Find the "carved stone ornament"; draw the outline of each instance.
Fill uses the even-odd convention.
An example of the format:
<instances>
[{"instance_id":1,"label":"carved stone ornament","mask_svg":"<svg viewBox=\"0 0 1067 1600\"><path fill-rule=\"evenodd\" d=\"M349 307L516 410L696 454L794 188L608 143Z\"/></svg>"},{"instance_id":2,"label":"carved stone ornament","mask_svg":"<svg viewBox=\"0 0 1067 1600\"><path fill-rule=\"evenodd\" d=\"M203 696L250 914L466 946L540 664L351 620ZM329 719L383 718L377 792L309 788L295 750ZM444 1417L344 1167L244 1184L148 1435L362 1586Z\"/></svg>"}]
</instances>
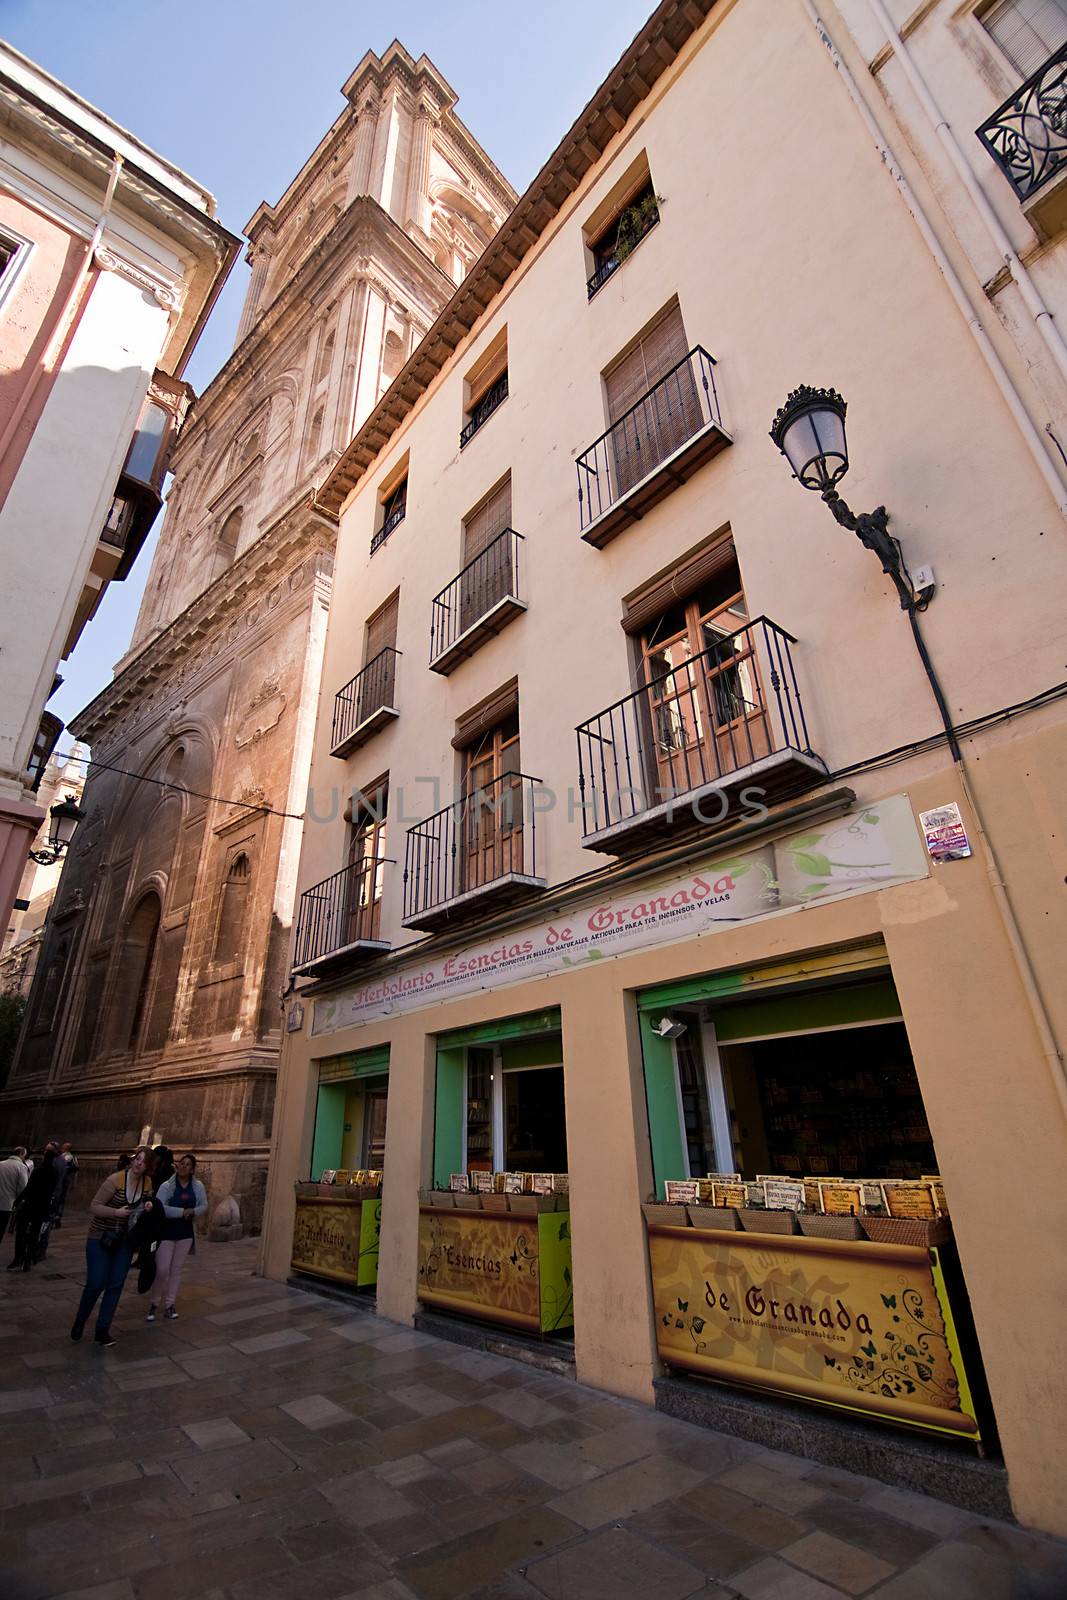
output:
<instances>
[{"instance_id":1,"label":"carved stone ornament","mask_svg":"<svg viewBox=\"0 0 1067 1600\"><path fill-rule=\"evenodd\" d=\"M257 743L279 723L287 704L287 697L281 689L278 678L266 678L249 703L235 733L235 744L239 750Z\"/></svg>"},{"instance_id":2,"label":"carved stone ornament","mask_svg":"<svg viewBox=\"0 0 1067 1600\"><path fill-rule=\"evenodd\" d=\"M177 294L165 284L121 259L112 252L98 247L94 254L94 262L105 270L116 274L151 294L164 309L171 310L177 308L179 301Z\"/></svg>"}]
</instances>

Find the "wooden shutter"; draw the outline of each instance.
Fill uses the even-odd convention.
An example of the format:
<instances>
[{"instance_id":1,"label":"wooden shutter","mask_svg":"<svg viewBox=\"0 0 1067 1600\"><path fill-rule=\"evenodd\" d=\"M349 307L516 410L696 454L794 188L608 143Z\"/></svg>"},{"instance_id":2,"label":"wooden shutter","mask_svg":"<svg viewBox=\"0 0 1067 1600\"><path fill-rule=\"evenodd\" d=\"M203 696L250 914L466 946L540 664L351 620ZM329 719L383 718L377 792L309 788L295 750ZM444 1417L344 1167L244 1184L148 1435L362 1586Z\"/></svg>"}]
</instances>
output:
<instances>
[{"instance_id":1,"label":"wooden shutter","mask_svg":"<svg viewBox=\"0 0 1067 1600\"><path fill-rule=\"evenodd\" d=\"M737 562L732 535L717 539L684 557L673 569L625 601L622 625L627 633L635 634L643 632L647 626L676 602L687 598Z\"/></svg>"},{"instance_id":2,"label":"wooden shutter","mask_svg":"<svg viewBox=\"0 0 1067 1600\"><path fill-rule=\"evenodd\" d=\"M397 633L399 594L395 593L367 622L366 635L365 664L370 662L385 649L395 649Z\"/></svg>"},{"instance_id":3,"label":"wooden shutter","mask_svg":"<svg viewBox=\"0 0 1067 1600\"><path fill-rule=\"evenodd\" d=\"M1067 41L1067 7L1062 0L1001 0L980 18L983 24L1018 70L1024 79L1038 71Z\"/></svg>"},{"instance_id":4,"label":"wooden shutter","mask_svg":"<svg viewBox=\"0 0 1067 1600\"><path fill-rule=\"evenodd\" d=\"M477 742L484 734L508 717L517 713L519 704L517 677L501 687L457 719L455 735L452 742L454 748L462 750Z\"/></svg>"},{"instance_id":5,"label":"wooden shutter","mask_svg":"<svg viewBox=\"0 0 1067 1600\"><path fill-rule=\"evenodd\" d=\"M680 308L676 303L639 341L635 347L604 376L610 422L614 423L687 355L688 346Z\"/></svg>"},{"instance_id":6,"label":"wooden shutter","mask_svg":"<svg viewBox=\"0 0 1067 1600\"><path fill-rule=\"evenodd\" d=\"M511 525L511 481L509 477L489 498L486 502L464 522L464 534L463 566L465 566L477 556L500 534Z\"/></svg>"}]
</instances>

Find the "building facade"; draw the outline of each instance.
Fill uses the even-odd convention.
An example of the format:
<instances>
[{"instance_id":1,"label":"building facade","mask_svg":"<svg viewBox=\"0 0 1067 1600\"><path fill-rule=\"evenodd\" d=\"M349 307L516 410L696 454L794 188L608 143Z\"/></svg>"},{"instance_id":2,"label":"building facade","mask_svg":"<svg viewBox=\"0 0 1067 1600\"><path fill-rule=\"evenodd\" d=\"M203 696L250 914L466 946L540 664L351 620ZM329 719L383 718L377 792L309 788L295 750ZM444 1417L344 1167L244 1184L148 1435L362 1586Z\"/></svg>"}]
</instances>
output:
<instances>
[{"instance_id":1,"label":"building facade","mask_svg":"<svg viewBox=\"0 0 1067 1600\"><path fill-rule=\"evenodd\" d=\"M123 1144L145 1137L196 1148L215 1203L235 1198L245 1227L257 1228L261 1213L297 857L331 580L335 524L313 502L314 491L508 210L514 194L454 113L456 96L434 67L394 44L382 59L369 53L344 86L345 109L276 205L262 204L247 227L251 275L235 352L189 413L172 462L173 486L134 637L111 683L73 723L95 757L83 804L88 815L75 839L49 926L44 962L62 978L31 993L21 1046L5 1099L5 1124L28 1140L60 1127L101 1170Z\"/></svg>"},{"instance_id":2,"label":"building facade","mask_svg":"<svg viewBox=\"0 0 1067 1600\"><path fill-rule=\"evenodd\" d=\"M42 813L33 796L62 725L44 706L57 684L57 666L70 654L110 582L126 577L156 513L170 443L189 401L181 373L236 253L237 241L216 221L214 199L205 189L5 44L0 50L0 522L0 543L5 581L4 690L0 715L0 911L5 929Z\"/></svg>"},{"instance_id":3,"label":"building facade","mask_svg":"<svg viewBox=\"0 0 1067 1600\"><path fill-rule=\"evenodd\" d=\"M50 861L39 862L29 858L20 881L14 907L0 952L0 992L13 990L28 997L38 962L46 923L62 870L62 860L60 856ZM37 791L37 805L46 813L33 844L38 853L50 855L48 840L51 827L50 807L70 797L79 803L83 792L88 762L88 750L75 743L69 752L53 752L47 763Z\"/></svg>"},{"instance_id":4,"label":"building facade","mask_svg":"<svg viewBox=\"0 0 1067 1600\"><path fill-rule=\"evenodd\" d=\"M1066 1223L1067 1089L1063 1072L1063 621L1067 399L1039 320L1020 316L1033 280L987 276L963 178L936 171L875 5L664 0L583 112L334 468L317 501L341 522L298 884L300 892L261 1267L279 1279L295 1268L363 1284L368 1246L346 1207L377 1206L376 1305L402 1323L450 1310L475 1326L570 1330L579 1380L666 1408L727 1392L769 1405L750 1426L804 1449L814 1400L828 1403L823 1441L857 1412L871 1427L864 1470L918 1483L908 1428L933 1439L957 1497L980 1481L1027 1525L1067 1532L1058 1319L1067 1282L1054 1241ZM905 31L937 60L976 128L995 109L1009 66L976 8L923 6ZM788 393L807 382L848 397L849 478L806 495L767 434ZM1009 186L971 132L975 181L1016 238L1028 228ZM1048 310L1062 312L1067 292L1060 235L1027 238ZM862 509L884 506L913 578L894 586L883 519L852 517L840 494ZM705 1184L702 1235L677 1204L661 1214L668 1183ZM754 61L764 103L798 110L788 123L750 115ZM1027 1221L997 1173L1024 1162ZM942 715L908 618L937 668ZM861 1274L889 1274L865 1300Z\"/></svg>"}]
</instances>

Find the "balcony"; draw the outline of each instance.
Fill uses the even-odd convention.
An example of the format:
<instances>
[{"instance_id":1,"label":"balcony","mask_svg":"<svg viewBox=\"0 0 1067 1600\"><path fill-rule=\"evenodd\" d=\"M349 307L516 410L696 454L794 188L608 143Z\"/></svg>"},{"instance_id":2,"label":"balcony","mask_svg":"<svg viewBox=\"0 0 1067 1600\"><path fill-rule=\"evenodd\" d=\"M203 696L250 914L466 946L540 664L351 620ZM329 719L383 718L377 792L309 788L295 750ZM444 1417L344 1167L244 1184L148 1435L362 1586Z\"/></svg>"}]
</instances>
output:
<instances>
[{"instance_id":1,"label":"balcony","mask_svg":"<svg viewBox=\"0 0 1067 1600\"><path fill-rule=\"evenodd\" d=\"M433 601L431 618L430 669L447 676L487 640L528 608L526 602L519 597L521 549L525 542L524 537L508 527L491 541Z\"/></svg>"},{"instance_id":2,"label":"balcony","mask_svg":"<svg viewBox=\"0 0 1067 1600\"><path fill-rule=\"evenodd\" d=\"M732 441L723 428L714 379L715 360L698 345L672 369L576 459L581 536L599 549L638 519Z\"/></svg>"},{"instance_id":3,"label":"balcony","mask_svg":"<svg viewBox=\"0 0 1067 1600\"><path fill-rule=\"evenodd\" d=\"M380 916L384 866L391 863L386 857L364 857L301 894L294 942L292 972L294 976L322 976L356 965L389 951L390 943L380 937Z\"/></svg>"},{"instance_id":4,"label":"balcony","mask_svg":"<svg viewBox=\"0 0 1067 1600\"><path fill-rule=\"evenodd\" d=\"M362 745L381 729L400 715L395 703L396 665L400 652L393 648L386 648L377 655L348 683L335 696L331 733L331 755L343 759Z\"/></svg>"},{"instance_id":5,"label":"balcony","mask_svg":"<svg viewBox=\"0 0 1067 1600\"><path fill-rule=\"evenodd\" d=\"M547 881L536 873L536 816L532 801L536 779L519 773L506 773L408 831L405 859L402 926L431 933L477 914L506 907L542 893Z\"/></svg>"},{"instance_id":6,"label":"balcony","mask_svg":"<svg viewBox=\"0 0 1067 1600\"><path fill-rule=\"evenodd\" d=\"M462 450L509 395L508 374L506 370L480 398L472 408L467 422L461 431L459 443Z\"/></svg>"},{"instance_id":7,"label":"balcony","mask_svg":"<svg viewBox=\"0 0 1067 1600\"><path fill-rule=\"evenodd\" d=\"M579 787L583 807L585 848L619 855L653 847L680 833L725 826L735 821L740 790L750 791L754 800L767 805L820 783L827 775L824 763L811 750L790 648L798 641L763 616L732 633L578 727Z\"/></svg>"},{"instance_id":8,"label":"balcony","mask_svg":"<svg viewBox=\"0 0 1067 1600\"><path fill-rule=\"evenodd\" d=\"M1045 238L1051 237L1067 225L1067 46L1063 47L1036 72L977 130L977 136L1011 184L1029 220Z\"/></svg>"}]
</instances>

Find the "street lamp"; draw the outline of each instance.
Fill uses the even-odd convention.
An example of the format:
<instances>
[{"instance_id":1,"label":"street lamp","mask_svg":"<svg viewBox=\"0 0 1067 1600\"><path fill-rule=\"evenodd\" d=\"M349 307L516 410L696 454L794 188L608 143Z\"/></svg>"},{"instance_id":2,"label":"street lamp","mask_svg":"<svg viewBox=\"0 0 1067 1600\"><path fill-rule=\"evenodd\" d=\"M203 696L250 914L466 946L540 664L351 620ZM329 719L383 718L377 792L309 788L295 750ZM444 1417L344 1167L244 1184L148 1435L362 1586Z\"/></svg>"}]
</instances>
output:
<instances>
[{"instance_id":1,"label":"street lamp","mask_svg":"<svg viewBox=\"0 0 1067 1600\"><path fill-rule=\"evenodd\" d=\"M927 608L933 595L933 584L917 589L907 567L899 541L889 532L887 508L880 506L870 513L855 514L837 492L836 485L849 469L845 424L846 400L835 390L802 385L791 392L771 423L770 438L788 461L796 478L807 489L819 492L838 524L855 533L863 545L874 553L898 592L901 607L908 614L915 643L935 698L954 761L962 759L948 707L921 634L917 614Z\"/></svg>"},{"instance_id":2,"label":"street lamp","mask_svg":"<svg viewBox=\"0 0 1067 1600\"><path fill-rule=\"evenodd\" d=\"M78 826L86 814L78 804L74 796L69 794L50 808L51 826L46 848L38 851L30 850L29 855L37 864L47 866L54 864L68 847Z\"/></svg>"}]
</instances>

